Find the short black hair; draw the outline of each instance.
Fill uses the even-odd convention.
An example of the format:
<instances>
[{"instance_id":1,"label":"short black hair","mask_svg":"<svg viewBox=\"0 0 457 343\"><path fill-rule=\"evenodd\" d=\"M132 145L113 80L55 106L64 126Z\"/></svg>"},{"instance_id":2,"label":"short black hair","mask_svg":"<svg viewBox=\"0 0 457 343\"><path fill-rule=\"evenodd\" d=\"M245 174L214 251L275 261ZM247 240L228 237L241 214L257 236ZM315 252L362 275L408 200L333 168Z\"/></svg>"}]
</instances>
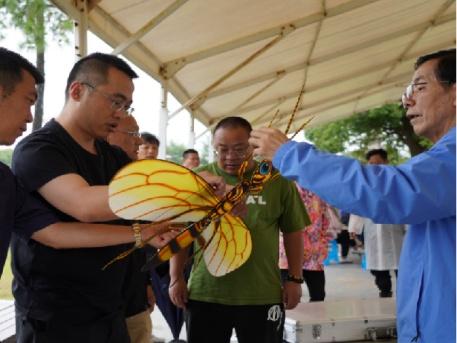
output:
<instances>
[{"instance_id":1,"label":"short black hair","mask_svg":"<svg viewBox=\"0 0 457 343\"><path fill-rule=\"evenodd\" d=\"M366 154L366 160L368 161L372 156L379 155L383 160L387 161L388 159L388 155L387 151L381 148L377 149L375 149L369 150Z\"/></svg>"},{"instance_id":2,"label":"short black hair","mask_svg":"<svg viewBox=\"0 0 457 343\"><path fill-rule=\"evenodd\" d=\"M215 127L213 131L213 136L219 128L238 128L240 127L245 129L248 133L249 135L252 130L252 127L250 123L245 119L241 117L237 116L230 116L232 117L227 117L219 121Z\"/></svg>"},{"instance_id":3,"label":"short black hair","mask_svg":"<svg viewBox=\"0 0 457 343\"><path fill-rule=\"evenodd\" d=\"M198 151L194 149L189 149L185 150L182 154L182 158L184 159L188 156L186 155L193 154L197 154L198 156Z\"/></svg>"},{"instance_id":4,"label":"short black hair","mask_svg":"<svg viewBox=\"0 0 457 343\"><path fill-rule=\"evenodd\" d=\"M144 132L140 133L141 138L143 139L144 143L149 144L153 144L158 146L158 147L160 146L160 142L158 138L153 134L147 132Z\"/></svg>"},{"instance_id":5,"label":"short black hair","mask_svg":"<svg viewBox=\"0 0 457 343\"><path fill-rule=\"evenodd\" d=\"M418 58L415 64L415 71L424 63L431 60L437 59L438 61L437 65L435 69L435 75L438 81L442 81L448 84L448 86L455 84L456 76L456 49L451 49L447 50L443 50L435 52L430 54L424 55Z\"/></svg>"},{"instance_id":6,"label":"short black hair","mask_svg":"<svg viewBox=\"0 0 457 343\"><path fill-rule=\"evenodd\" d=\"M131 79L137 78L138 76L132 68L128 64L128 63L116 56L102 53L92 53L76 62L69 74L65 90L65 97L68 98L68 93L70 85L75 81L86 82L94 86L106 83L107 81L108 72L109 68L115 68L127 75Z\"/></svg>"},{"instance_id":7,"label":"short black hair","mask_svg":"<svg viewBox=\"0 0 457 343\"><path fill-rule=\"evenodd\" d=\"M17 53L0 46L0 85L4 92L4 98L12 94L17 84L23 80L23 70L29 72L35 80L36 84L40 84L44 83L44 77L35 66L22 56Z\"/></svg>"}]
</instances>

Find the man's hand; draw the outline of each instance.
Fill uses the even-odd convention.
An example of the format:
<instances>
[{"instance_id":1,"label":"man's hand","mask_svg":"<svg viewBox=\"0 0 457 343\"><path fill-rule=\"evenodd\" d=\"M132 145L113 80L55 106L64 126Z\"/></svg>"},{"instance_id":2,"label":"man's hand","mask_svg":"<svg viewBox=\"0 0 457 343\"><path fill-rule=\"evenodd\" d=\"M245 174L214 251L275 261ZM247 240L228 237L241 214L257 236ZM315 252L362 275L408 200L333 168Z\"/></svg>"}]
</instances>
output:
<instances>
[{"instance_id":1,"label":"man's hand","mask_svg":"<svg viewBox=\"0 0 457 343\"><path fill-rule=\"evenodd\" d=\"M286 310L295 308L300 301L302 295L302 291L301 284L294 282L287 281L284 283L283 292L283 302Z\"/></svg>"},{"instance_id":2,"label":"man's hand","mask_svg":"<svg viewBox=\"0 0 457 343\"><path fill-rule=\"evenodd\" d=\"M198 173L198 175L202 177L208 184L210 184L213 189L215 194L220 198L225 194L226 190L226 185L225 181L223 177L214 175L207 171L203 171Z\"/></svg>"},{"instance_id":3,"label":"man's hand","mask_svg":"<svg viewBox=\"0 0 457 343\"><path fill-rule=\"evenodd\" d=\"M187 285L183 276L182 276L177 279L172 280L170 281L169 292L169 296L174 305L185 310L188 299L188 292Z\"/></svg>"},{"instance_id":4,"label":"man's hand","mask_svg":"<svg viewBox=\"0 0 457 343\"><path fill-rule=\"evenodd\" d=\"M143 242L154 236L146 243L156 248L161 248L164 246L179 234L180 230L174 225L169 222L166 222L158 224L141 224L142 229L141 233Z\"/></svg>"},{"instance_id":5,"label":"man's hand","mask_svg":"<svg viewBox=\"0 0 457 343\"><path fill-rule=\"evenodd\" d=\"M230 212L233 216L236 216L244 218L247 214L248 210L248 208L246 204L246 196L243 196L239 203L233 208L232 209ZM226 185L226 193L233 189L235 186L230 185Z\"/></svg>"},{"instance_id":6,"label":"man's hand","mask_svg":"<svg viewBox=\"0 0 457 343\"><path fill-rule=\"evenodd\" d=\"M260 156L263 158L271 161L279 147L288 141L287 136L277 129L269 128L262 128L255 130L251 131L249 142L254 148L253 153L256 156Z\"/></svg>"}]
</instances>

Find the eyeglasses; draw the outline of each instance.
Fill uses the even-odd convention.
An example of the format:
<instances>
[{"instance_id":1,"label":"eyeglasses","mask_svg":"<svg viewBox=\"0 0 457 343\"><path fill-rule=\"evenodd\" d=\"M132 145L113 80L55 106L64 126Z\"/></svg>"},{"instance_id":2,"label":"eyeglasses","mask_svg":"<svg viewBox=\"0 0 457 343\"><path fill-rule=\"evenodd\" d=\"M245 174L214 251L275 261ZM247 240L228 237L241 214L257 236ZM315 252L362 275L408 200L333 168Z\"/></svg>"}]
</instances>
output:
<instances>
[{"instance_id":1,"label":"eyeglasses","mask_svg":"<svg viewBox=\"0 0 457 343\"><path fill-rule=\"evenodd\" d=\"M421 91L425 88L423 86L427 85L430 82L422 82L412 83L408 85L407 86L402 96L402 104L405 110L408 106L407 102L411 100L413 96L417 91ZM449 84L452 82L448 81L437 81L437 82L445 84Z\"/></svg>"},{"instance_id":2,"label":"eyeglasses","mask_svg":"<svg viewBox=\"0 0 457 343\"><path fill-rule=\"evenodd\" d=\"M90 84L85 82L80 83L90 88L94 91L98 92L111 102L111 107L114 111L119 112L124 112L129 115L131 115L132 114L134 110L127 101L121 99L112 94L107 93L98 89L94 86Z\"/></svg>"},{"instance_id":3,"label":"eyeglasses","mask_svg":"<svg viewBox=\"0 0 457 343\"><path fill-rule=\"evenodd\" d=\"M133 131L121 130L115 129L114 132L117 132L126 134L132 137L138 138L142 136L141 135L138 131Z\"/></svg>"},{"instance_id":4,"label":"eyeglasses","mask_svg":"<svg viewBox=\"0 0 457 343\"><path fill-rule=\"evenodd\" d=\"M244 158L248 155L248 151L250 147L249 145L245 146L241 146L233 148L225 147L227 146L219 146L215 147L214 151L218 157L227 157L230 153L232 157L239 158Z\"/></svg>"}]
</instances>

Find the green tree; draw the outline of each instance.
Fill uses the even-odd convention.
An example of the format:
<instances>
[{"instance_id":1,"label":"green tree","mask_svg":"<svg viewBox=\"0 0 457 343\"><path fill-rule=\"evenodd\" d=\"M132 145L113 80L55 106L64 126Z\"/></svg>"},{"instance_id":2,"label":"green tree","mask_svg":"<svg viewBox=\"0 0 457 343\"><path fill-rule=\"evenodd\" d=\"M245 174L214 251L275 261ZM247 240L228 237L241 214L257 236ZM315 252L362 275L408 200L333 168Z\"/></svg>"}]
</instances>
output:
<instances>
[{"instance_id":1,"label":"green tree","mask_svg":"<svg viewBox=\"0 0 457 343\"><path fill-rule=\"evenodd\" d=\"M12 166L11 165L13 150L11 149L7 149L3 150L0 150L0 162L2 162L8 165L8 166Z\"/></svg>"},{"instance_id":2,"label":"green tree","mask_svg":"<svg viewBox=\"0 0 457 343\"><path fill-rule=\"evenodd\" d=\"M187 149L184 145L175 143L176 142L171 141L167 146L166 150L167 160L180 164L182 163L182 153Z\"/></svg>"},{"instance_id":3,"label":"green tree","mask_svg":"<svg viewBox=\"0 0 457 343\"><path fill-rule=\"evenodd\" d=\"M209 163L210 156L211 150L210 152L210 147L209 143L205 142L205 143L202 150L199 154L200 158L200 163L201 165L205 165Z\"/></svg>"},{"instance_id":4,"label":"green tree","mask_svg":"<svg viewBox=\"0 0 457 343\"><path fill-rule=\"evenodd\" d=\"M25 36L25 40L21 45L23 48L36 50L36 66L44 76L45 64L45 55L46 41L49 33L60 42L68 43L68 33L72 28L72 22L59 10L47 0L0 0L0 36L4 29L12 26L21 30ZM38 98L35 107L33 130L39 129L42 125L43 115L43 105L44 85L38 85Z\"/></svg>"},{"instance_id":5,"label":"green tree","mask_svg":"<svg viewBox=\"0 0 457 343\"><path fill-rule=\"evenodd\" d=\"M320 149L334 153L342 153L363 160L366 152L374 145L379 145L388 151L390 160L393 164L397 164L409 157L417 154L425 150L430 146L430 142L415 135L413 129L405 116L403 108L396 104L388 104L381 107L358 113L348 118L337 121L318 127L309 129L305 131L305 137L312 142Z\"/></svg>"},{"instance_id":6,"label":"green tree","mask_svg":"<svg viewBox=\"0 0 457 343\"><path fill-rule=\"evenodd\" d=\"M180 164L182 163L182 154L185 150L189 149L184 145L175 143L172 140L167 147L166 150L167 160ZM202 151L199 152L200 160L200 164L203 165L208 164L209 156L210 152L209 145L208 143L204 143Z\"/></svg>"}]
</instances>

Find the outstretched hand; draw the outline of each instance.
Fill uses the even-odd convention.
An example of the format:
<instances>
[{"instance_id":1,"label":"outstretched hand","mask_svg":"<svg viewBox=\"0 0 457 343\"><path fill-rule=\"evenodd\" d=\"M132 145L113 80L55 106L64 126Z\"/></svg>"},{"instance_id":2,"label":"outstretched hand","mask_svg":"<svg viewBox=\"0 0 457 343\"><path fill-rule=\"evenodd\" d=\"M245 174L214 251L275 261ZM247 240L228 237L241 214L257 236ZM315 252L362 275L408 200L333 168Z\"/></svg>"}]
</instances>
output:
<instances>
[{"instance_id":1,"label":"outstretched hand","mask_svg":"<svg viewBox=\"0 0 457 343\"><path fill-rule=\"evenodd\" d=\"M161 248L164 246L179 234L181 230L178 229L176 225L171 223L169 221L157 224L141 224L142 229L141 233L143 241L147 241L147 245L148 244L156 248Z\"/></svg>"},{"instance_id":2,"label":"outstretched hand","mask_svg":"<svg viewBox=\"0 0 457 343\"><path fill-rule=\"evenodd\" d=\"M220 176L214 175L207 171L202 171L197 174L200 176L213 188L213 190L217 197L222 198L225 193L226 189L226 185L225 181L222 176Z\"/></svg>"},{"instance_id":3,"label":"outstretched hand","mask_svg":"<svg viewBox=\"0 0 457 343\"><path fill-rule=\"evenodd\" d=\"M281 145L282 145L288 141L288 137L279 130L271 128L262 128L251 131L249 142L254 148L253 153L256 156L260 156L264 159L272 161L275 154Z\"/></svg>"}]
</instances>

